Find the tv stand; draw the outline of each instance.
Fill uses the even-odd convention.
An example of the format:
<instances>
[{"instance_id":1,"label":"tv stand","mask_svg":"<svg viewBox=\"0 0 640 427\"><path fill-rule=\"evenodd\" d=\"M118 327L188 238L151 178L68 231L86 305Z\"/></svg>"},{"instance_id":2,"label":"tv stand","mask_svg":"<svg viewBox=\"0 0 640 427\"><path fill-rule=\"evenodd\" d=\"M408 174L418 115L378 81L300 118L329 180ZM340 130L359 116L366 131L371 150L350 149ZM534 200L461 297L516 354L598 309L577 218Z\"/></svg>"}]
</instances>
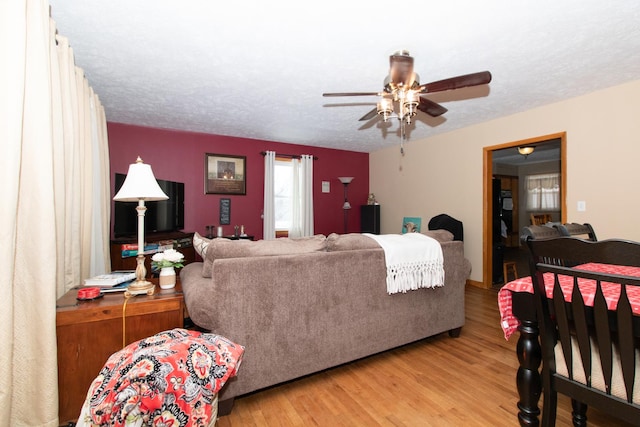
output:
<instances>
[{"instance_id":1,"label":"tv stand","mask_svg":"<svg viewBox=\"0 0 640 427\"><path fill-rule=\"evenodd\" d=\"M195 261L195 250L192 243L194 232L189 232L175 231L173 232L154 232L146 233L145 237L147 244L168 240L174 240L174 248L184 255L184 265ZM136 270L136 256L122 257L122 244L137 244L137 236L127 236L116 238L111 241L110 249L111 261L111 271L122 270ZM151 262L152 255L145 256L145 266L147 270L147 277L152 277Z\"/></svg>"}]
</instances>

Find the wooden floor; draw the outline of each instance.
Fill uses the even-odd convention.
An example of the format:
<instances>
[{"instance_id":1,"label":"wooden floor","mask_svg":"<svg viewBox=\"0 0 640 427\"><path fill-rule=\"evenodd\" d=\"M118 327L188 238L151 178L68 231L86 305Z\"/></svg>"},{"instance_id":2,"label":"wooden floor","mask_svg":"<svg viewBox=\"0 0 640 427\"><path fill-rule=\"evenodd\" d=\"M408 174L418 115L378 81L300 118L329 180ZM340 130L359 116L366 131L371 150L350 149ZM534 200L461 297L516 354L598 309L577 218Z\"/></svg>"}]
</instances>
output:
<instances>
[{"instance_id":1,"label":"wooden floor","mask_svg":"<svg viewBox=\"0 0 640 427\"><path fill-rule=\"evenodd\" d=\"M444 334L332 369L237 399L232 414L219 418L217 427L277 426L517 426L517 394L515 380L517 361L515 353L516 335L506 342L500 328L496 291L468 287L466 294L466 323L459 338L452 338ZM588 414L589 426L628 426L590 408ZM570 426L570 400L560 395L557 426Z\"/></svg>"}]
</instances>

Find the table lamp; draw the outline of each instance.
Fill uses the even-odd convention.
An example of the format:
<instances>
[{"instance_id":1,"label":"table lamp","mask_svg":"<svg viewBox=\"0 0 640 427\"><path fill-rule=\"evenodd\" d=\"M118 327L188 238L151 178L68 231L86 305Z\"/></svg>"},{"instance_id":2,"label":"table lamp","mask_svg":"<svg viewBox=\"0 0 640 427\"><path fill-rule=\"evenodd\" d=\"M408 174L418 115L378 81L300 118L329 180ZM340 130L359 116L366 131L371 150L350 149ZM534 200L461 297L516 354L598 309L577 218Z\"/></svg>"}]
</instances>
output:
<instances>
[{"instance_id":1,"label":"table lamp","mask_svg":"<svg viewBox=\"0 0 640 427\"><path fill-rule=\"evenodd\" d=\"M162 190L158 184L154 176L150 165L144 163L139 156L134 164L130 164L126 178L122 186L113 199L114 201L129 202L139 202L136 208L138 219L138 244L137 257L136 278L134 282L130 284L125 294L126 296L142 294L153 295L155 288L154 284L146 280L146 276L147 272L144 263L145 259L144 250L145 239L144 238L144 218L146 210L145 201L155 201L168 199L168 197Z\"/></svg>"}]
</instances>

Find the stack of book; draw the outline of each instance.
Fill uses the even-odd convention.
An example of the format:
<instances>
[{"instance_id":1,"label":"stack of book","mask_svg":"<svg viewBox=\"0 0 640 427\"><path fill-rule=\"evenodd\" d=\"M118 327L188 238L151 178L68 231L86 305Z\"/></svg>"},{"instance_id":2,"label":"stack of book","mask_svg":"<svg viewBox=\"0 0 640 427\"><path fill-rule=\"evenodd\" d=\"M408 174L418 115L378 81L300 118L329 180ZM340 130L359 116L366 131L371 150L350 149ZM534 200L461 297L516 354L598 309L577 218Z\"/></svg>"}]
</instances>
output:
<instances>
[{"instance_id":1,"label":"stack of book","mask_svg":"<svg viewBox=\"0 0 640 427\"><path fill-rule=\"evenodd\" d=\"M118 270L110 273L99 275L84 280L84 287L96 287L100 288L101 292L109 292L124 291L131 282L135 280L136 274L134 270Z\"/></svg>"},{"instance_id":2,"label":"stack of book","mask_svg":"<svg viewBox=\"0 0 640 427\"><path fill-rule=\"evenodd\" d=\"M176 248L189 247L193 246L192 245L192 237L183 237L185 238L180 238L175 241L176 243Z\"/></svg>"},{"instance_id":3,"label":"stack of book","mask_svg":"<svg viewBox=\"0 0 640 427\"><path fill-rule=\"evenodd\" d=\"M123 258L128 257L137 256L138 250L138 244L121 244L121 255ZM144 250L143 254L145 255L157 253L159 250L159 243L149 243L144 246Z\"/></svg>"}]
</instances>

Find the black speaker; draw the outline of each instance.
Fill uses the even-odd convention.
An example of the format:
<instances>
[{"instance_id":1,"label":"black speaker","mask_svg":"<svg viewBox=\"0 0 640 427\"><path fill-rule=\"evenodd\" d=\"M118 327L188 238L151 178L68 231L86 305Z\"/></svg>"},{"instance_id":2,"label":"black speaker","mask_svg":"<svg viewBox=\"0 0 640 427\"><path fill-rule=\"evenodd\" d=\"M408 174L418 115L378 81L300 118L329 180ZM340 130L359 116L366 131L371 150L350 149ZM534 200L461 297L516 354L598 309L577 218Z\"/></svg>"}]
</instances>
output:
<instances>
[{"instance_id":1,"label":"black speaker","mask_svg":"<svg viewBox=\"0 0 640 427\"><path fill-rule=\"evenodd\" d=\"M361 232L363 233L380 234L380 205L361 205Z\"/></svg>"}]
</instances>

